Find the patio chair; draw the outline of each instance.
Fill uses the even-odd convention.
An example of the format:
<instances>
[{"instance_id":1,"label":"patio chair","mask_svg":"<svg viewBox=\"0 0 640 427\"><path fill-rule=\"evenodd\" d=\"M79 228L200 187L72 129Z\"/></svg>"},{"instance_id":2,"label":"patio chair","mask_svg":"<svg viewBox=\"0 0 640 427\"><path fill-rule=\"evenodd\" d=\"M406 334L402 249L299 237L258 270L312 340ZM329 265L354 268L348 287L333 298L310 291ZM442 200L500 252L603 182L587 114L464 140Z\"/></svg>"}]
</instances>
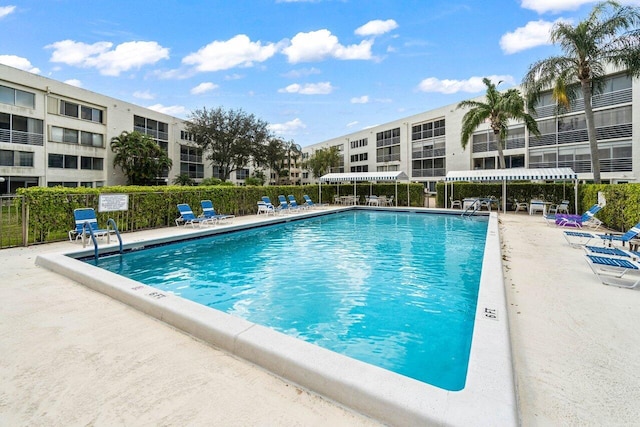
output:
<instances>
[{"instance_id":1,"label":"patio chair","mask_svg":"<svg viewBox=\"0 0 640 427\"><path fill-rule=\"evenodd\" d=\"M300 205L298 204L294 196L295 195L288 195L287 198L288 198L288 202L291 208L296 209L305 210L309 208L309 206L305 205L306 204Z\"/></svg>"},{"instance_id":2,"label":"patio chair","mask_svg":"<svg viewBox=\"0 0 640 427\"><path fill-rule=\"evenodd\" d=\"M311 208L322 207L326 207L327 205L328 204L317 203L317 204L313 202L311 198L308 195L304 194L303 197L305 201L305 204Z\"/></svg>"},{"instance_id":3,"label":"patio chair","mask_svg":"<svg viewBox=\"0 0 640 427\"><path fill-rule=\"evenodd\" d=\"M258 201L257 204L258 208L257 212L257 216L263 214L268 216L270 214L275 215L276 211L274 206L270 204L268 204L263 201Z\"/></svg>"},{"instance_id":4,"label":"patio chair","mask_svg":"<svg viewBox=\"0 0 640 427\"><path fill-rule=\"evenodd\" d=\"M553 215L562 213L567 214L569 214L569 210L568 210L570 202L571 201L565 200L562 201L562 202L556 205L552 205L549 207L548 214L553 214Z\"/></svg>"},{"instance_id":5,"label":"patio chair","mask_svg":"<svg viewBox=\"0 0 640 427\"><path fill-rule=\"evenodd\" d=\"M75 229L68 231L69 240L73 242L75 237L76 241L84 237L89 237L92 232L95 237L99 237L101 238L107 235L111 232L115 232L115 230L103 229L99 228L94 208L79 208L74 210ZM84 224L87 223L89 228Z\"/></svg>"},{"instance_id":6,"label":"patio chair","mask_svg":"<svg viewBox=\"0 0 640 427\"><path fill-rule=\"evenodd\" d=\"M175 221L177 227L181 223L185 226L190 225L195 228L195 226L197 223L199 227L203 224L209 224L213 225L218 221L212 218L196 217L188 204L185 203L177 205L180 215Z\"/></svg>"},{"instance_id":7,"label":"patio chair","mask_svg":"<svg viewBox=\"0 0 640 427\"><path fill-rule=\"evenodd\" d=\"M235 218L235 215L221 214L217 213L213 205L211 200L202 200L201 205L203 212L202 217L216 220L219 222L231 220L231 219Z\"/></svg>"},{"instance_id":8,"label":"patio chair","mask_svg":"<svg viewBox=\"0 0 640 427\"><path fill-rule=\"evenodd\" d=\"M530 211L529 210L529 204L525 202L518 202L518 200L514 199L515 210L514 213L516 213L520 210L524 210L526 212Z\"/></svg>"},{"instance_id":9,"label":"patio chair","mask_svg":"<svg viewBox=\"0 0 640 427\"><path fill-rule=\"evenodd\" d=\"M451 206L449 207L454 208L462 209L462 202L459 200L454 200L453 197L449 197Z\"/></svg>"},{"instance_id":10,"label":"patio chair","mask_svg":"<svg viewBox=\"0 0 640 427\"><path fill-rule=\"evenodd\" d=\"M573 215L555 214L556 225L566 227L574 227L581 228L586 225L596 230L602 225L602 221L595 217L595 214L599 212L602 208L599 204L595 204L580 216Z\"/></svg>"},{"instance_id":11,"label":"patio chair","mask_svg":"<svg viewBox=\"0 0 640 427\"><path fill-rule=\"evenodd\" d=\"M299 212L301 209L298 207L294 208L287 200L284 195L278 195L279 203L278 209L283 213L288 213Z\"/></svg>"},{"instance_id":12,"label":"patio chair","mask_svg":"<svg viewBox=\"0 0 640 427\"><path fill-rule=\"evenodd\" d=\"M571 246L585 246L589 244L592 239L600 238L602 242L606 244L608 242L610 246L614 242L621 242L622 246L634 239L640 234L640 222L624 233L597 233L569 231L564 231L565 238ZM582 243L573 241L569 238L574 238L587 239Z\"/></svg>"},{"instance_id":13,"label":"patio chair","mask_svg":"<svg viewBox=\"0 0 640 427\"><path fill-rule=\"evenodd\" d=\"M600 280L602 284L615 286L632 289L640 285L640 275L636 274L640 272L640 265L636 262L624 258L620 258L597 255L586 255L587 262L594 273ZM627 277L628 272L636 276L631 278Z\"/></svg>"}]
</instances>

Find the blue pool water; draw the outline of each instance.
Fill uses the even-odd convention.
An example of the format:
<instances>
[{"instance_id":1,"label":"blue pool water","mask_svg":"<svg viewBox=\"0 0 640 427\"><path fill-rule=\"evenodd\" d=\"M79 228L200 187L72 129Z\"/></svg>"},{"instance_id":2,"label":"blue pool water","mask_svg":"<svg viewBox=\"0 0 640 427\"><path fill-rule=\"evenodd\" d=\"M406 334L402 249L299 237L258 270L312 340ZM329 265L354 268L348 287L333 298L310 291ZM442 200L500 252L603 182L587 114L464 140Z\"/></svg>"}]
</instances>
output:
<instances>
[{"instance_id":1,"label":"blue pool water","mask_svg":"<svg viewBox=\"0 0 640 427\"><path fill-rule=\"evenodd\" d=\"M101 259L100 267L191 300L269 327L326 348L448 390L459 390L464 388L469 357L487 226L487 219L463 219L458 216L397 212L362 211L357 210L150 248Z\"/></svg>"}]
</instances>

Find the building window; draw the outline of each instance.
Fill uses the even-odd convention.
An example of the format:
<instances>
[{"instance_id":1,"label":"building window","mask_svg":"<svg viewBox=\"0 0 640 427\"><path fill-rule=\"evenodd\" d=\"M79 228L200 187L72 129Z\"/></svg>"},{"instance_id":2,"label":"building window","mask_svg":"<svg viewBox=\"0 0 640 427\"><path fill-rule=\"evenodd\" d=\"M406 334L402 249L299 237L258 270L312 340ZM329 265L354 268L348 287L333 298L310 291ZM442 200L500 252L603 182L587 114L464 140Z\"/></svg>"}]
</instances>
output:
<instances>
[{"instance_id":1,"label":"building window","mask_svg":"<svg viewBox=\"0 0 640 427\"><path fill-rule=\"evenodd\" d=\"M350 145L352 149L357 148L364 147L368 145L368 138L364 138L362 139L350 141Z\"/></svg>"},{"instance_id":2,"label":"building window","mask_svg":"<svg viewBox=\"0 0 640 427\"><path fill-rule=\"evenodd\" d=\"M70 188L74 188L78 187L77 182L49 182L48 185L48 187L56 187L60 186Z\"/></svg>"},{"instance_id":3,"label":"building window","mask_svg":"<svg viewBox=\"0 0 640 427\"><path fill-rule=\"evenodd\" d=\"M60 101L60 114L63 115L71 117L78 118L79 114L79 105L77 104L64 101Z\"/></svg>"},{"instance_id":4,"label":"building window","mask_svg":"<svg viewBox=\"0 0 640 427\"><path fill-rule=\"evenodd\" d=\"M236 179L239 180L243 180L249 177L249 169L240 169L236 171Z\"/></svg>"},{"instance_id":5,"label":"building window","mask_svg":"<svg viewBox=\"0 0 640 427\"><path fill-rule=\"evenodd\" d=\"M52 126L50 129L50 141L55 142L77 144L102 148L104 147L104 137L102 134L98 134L72 129L63 128Z\"/></svg>"},{"instance_id":6,"label":"building window","mask_svg":"<svg viewBox=\"0 0 640 427\"><path fill-rule=\"evenodd\" d=\"M43 131L43 121L18 115L13 115L6 113L0 113L0 142L33 145L43 145L44 138Z\"/></svg>"},{"instance_id":7,"label":"building window","mask_svg":"<svg viewBox=\"0 0 640 427\"><path fill-rule=\"evenodd\" d=\"M34 153L32 152L17 151L7 150L0 150L0 166L30 167L33 167L34 163Z\"/></svg>"},{"instance_id":8,"label":"building window","mask_svg":"<svg viewBox=\"0 0 640 427\"><path fill-rule=\"evenodd\" d=\"M71 155L53 154L49 154L48 159L48 166L51 168L78 169L78 157Z\"/></svg>"},{"instance_id":9,"label":"building window","mask_svg":"<svg viewBox=\"0 0 640 427\"><path fill-rule=\"evenodd\" d=\"M446 135L445 134L445 119L436 120L412 126L412 141L414 141L442 136Z\"/></svg>"},{"instance_id":10,"label":"building window","mask_svg":"<svg viewBox=\"0 0 640 427\"><path fill-rule=\"evenodd\" d=\"M103 159L101 158L89 157L83 157L85 156L81 157L81 169L88 170L103 170Z\"/></svg>"},{"instance_id":11,"label":"building window","mask_svg":"<svg viewBox=\"0 0 640 427\"><path fill-rule=\"evenodd\" d=\"M103 123L103 112L102 110L86 106L81 106L81 119L95 122L99 123Z\"/></svg>"},{"instance_id":12,"label":"building window","mask_svg":"<svg viewBox=\"0 0 640 427\"><path fill-rule=\"evenodd\" d=\"M381 147L400 144L400 127L392 129L381 132L376 133L376 146Z\"/></svg>"},{"instance_id":13,"label":"building window","mask_svg":"<svg viewBox=\"0 0 640 427\"><path fill-rule=\"evenodd\" d=\"M198 178L204 178L203 152L201 148L185 145L181 145L180 150L180 175L187 175L191 178L197 179Z\"/></svg>"},{"instance_id":14,"label":"building window","mask_svg":"<svg viewBox=\"0 0 640 427\"><path fill-rule=\"evenodd\" d=\"M35 109L35 94L33 93L20 90L0 85L0 103Z\"/></svg>"}]
</instances>

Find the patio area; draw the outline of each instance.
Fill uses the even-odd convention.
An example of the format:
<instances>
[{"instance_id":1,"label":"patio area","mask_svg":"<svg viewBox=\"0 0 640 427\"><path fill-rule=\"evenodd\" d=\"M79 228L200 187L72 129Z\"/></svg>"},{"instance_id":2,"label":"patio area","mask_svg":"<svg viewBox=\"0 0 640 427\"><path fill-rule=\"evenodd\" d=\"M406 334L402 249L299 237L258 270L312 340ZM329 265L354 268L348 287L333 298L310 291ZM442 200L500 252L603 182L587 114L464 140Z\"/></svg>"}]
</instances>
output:
<instances>
[{"instance_id":1,"label":"patio area","mask_svg":"<svg viewBox=\"0 0 640 427\"><path fill-rule=\"evenodd\" d=\"M288 383L250 364L219 351L125 305L33 264L37 254L69 248L70 242L2 250L3 283L0 287L0 421L1 425L141 425L315 425L366 426L378 423ZM548 226L542 217L510 213L499 215L507 302L509 322L522 425L632 425L640 418L640 406L636 401L640 390L637 328L640 323L640 292L601 285L584 260L583 250L570 248L558 228ZM186 232L183 228L175 227L122 235L126 241ZM236 218L236 221L257 221L258 216Z\"/></svg>"}]
</instances>

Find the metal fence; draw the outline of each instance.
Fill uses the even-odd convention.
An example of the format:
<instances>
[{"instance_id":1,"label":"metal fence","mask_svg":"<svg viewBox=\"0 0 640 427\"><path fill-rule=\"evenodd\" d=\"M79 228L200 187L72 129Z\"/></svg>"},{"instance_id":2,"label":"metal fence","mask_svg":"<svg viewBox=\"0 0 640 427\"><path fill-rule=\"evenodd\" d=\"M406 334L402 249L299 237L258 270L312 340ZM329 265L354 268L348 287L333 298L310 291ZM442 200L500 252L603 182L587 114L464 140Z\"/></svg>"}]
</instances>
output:
<instances>
[{"instance_id":1,"label":"metal fence","mask_svg":"<svg viewBox=\"0 0 640 427\"><path fill-rule=\"evenodd\" d=\"M25 216L26 216L24 200L23 196L6 196L4 195L0 197L0 248L6 248L18 246L26 246L26 227L22 227L26 223Z\"/></svg>"}]
</instances>

